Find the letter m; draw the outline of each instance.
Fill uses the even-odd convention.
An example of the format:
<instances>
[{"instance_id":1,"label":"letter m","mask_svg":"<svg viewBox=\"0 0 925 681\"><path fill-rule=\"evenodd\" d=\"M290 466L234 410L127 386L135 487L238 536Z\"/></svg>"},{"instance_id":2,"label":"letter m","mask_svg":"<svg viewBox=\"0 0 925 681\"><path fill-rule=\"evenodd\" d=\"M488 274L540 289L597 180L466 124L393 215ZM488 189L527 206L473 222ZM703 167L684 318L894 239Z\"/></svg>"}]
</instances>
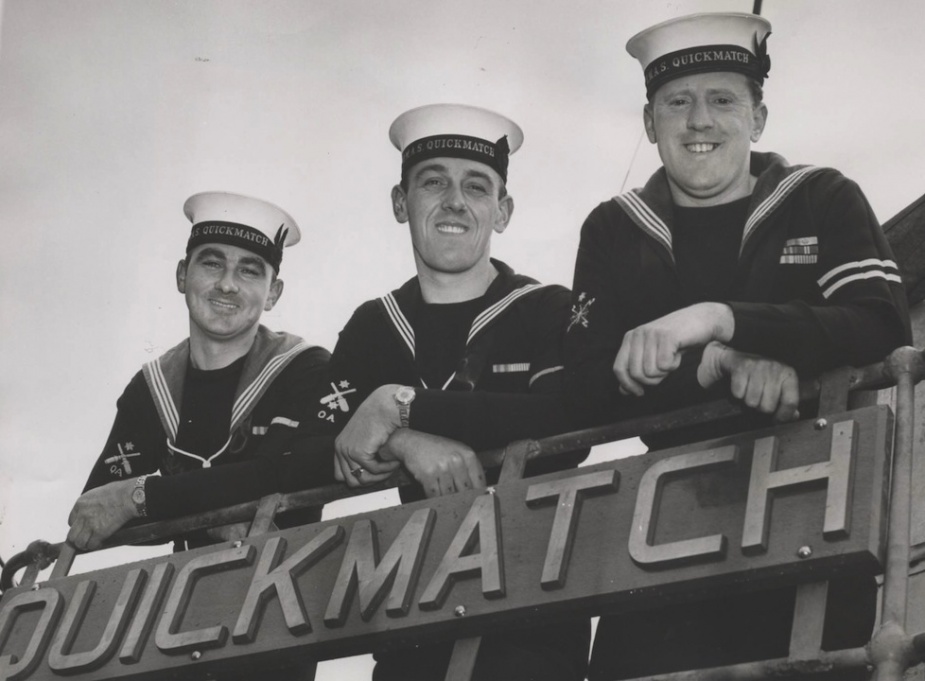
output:
<instances>
[{"instance_id":1,"label":"letter m","mask_svg":"<svg viewBox=\"0 0 925 681\"><path fill-rule=\"evenodd\" d=\"M366 519L354 523L341 567L323 621L329 626L343 626L354 594L358 589L361 618L368 620L385 597L387 589L392 588L386 609L387 615L396 616L406 614L410 606L411 596L422 566L425 549L435 522L436 514L432 509L420 509L412 515L390 547L384 558L379 562L378 532L372 520Z\"/></svg>"}]
</instances>

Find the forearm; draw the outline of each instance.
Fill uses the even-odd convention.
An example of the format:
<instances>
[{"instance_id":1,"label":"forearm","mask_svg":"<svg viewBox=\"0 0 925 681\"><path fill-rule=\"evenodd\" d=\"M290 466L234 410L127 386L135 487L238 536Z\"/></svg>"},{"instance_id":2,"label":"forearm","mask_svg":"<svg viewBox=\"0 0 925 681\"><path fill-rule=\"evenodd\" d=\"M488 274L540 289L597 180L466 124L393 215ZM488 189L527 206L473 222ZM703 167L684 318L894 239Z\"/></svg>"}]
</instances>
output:
<instances>
[{"instance_id":1,"label":"forearm","mask_svg":"<svg viewBox=\"0 0 925 681\"><path fill-rule=\"evenodd\" d=\"M275 492L287 493L333 483L333 438L329 437L302 438L293 444L291 453L285 456L267 457L169 476L155 476L147 478L146 489L148 519L160 520L194 514L247 502Z\"/></svg>"}]
</instances>

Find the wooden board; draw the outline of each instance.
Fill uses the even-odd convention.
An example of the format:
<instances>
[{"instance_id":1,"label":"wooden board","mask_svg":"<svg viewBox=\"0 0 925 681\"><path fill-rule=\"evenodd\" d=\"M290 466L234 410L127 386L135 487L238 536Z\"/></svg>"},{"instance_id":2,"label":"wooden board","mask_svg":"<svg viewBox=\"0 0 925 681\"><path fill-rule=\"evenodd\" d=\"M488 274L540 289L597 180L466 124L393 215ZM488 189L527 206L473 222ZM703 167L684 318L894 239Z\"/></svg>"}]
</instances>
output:
<instances>
[{"instance_id":1,"label":"wooden board","mask_svg":"<svg viewBox=\"0 0 925 681\"><path fill-rule=\"evenodd\" d=\"M796 581L814 581L840 571L877 571L882 555L891 413L882 405L831 417L821 429L811 421L509 483L488 492L460 494L250 538L239 545L225 544L61 579L32 590L11 590L0 600L0 679L32 679L193 678L277 667L295 659L320 659L438 639L455 638L570 615L588 616L617 608L640 608L669 599Z\"/></svg>"}]
</instances>

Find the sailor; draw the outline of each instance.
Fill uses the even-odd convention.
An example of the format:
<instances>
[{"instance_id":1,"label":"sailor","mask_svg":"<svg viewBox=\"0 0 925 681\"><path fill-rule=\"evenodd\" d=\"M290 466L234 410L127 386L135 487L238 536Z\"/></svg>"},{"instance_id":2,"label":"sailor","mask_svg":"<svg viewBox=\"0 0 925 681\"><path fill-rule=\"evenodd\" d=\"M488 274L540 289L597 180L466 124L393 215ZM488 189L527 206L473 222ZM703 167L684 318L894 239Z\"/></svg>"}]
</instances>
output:
<instances>
[{"instance_id":1,"label":"sailor","mask_svg":"<svg viewBox=\"0 0 925 681\"><path fill-rule=\"evenodd\" d=\"M338 438L335 474L350 486L365 485L391 473L397 460L420 485L402 490L403 502L485 487L486 475L472 451L524 437L536 437L568 429L558 398L562 392L562 335L568 316L569 292L561 286L545 286L489 256L492 237L507 230L515 204L507 188L509 156L522 145L522 129L505 116L473 106L437 104L414 109L399 116L390 127L390 139L402 155L401 180L390 192L394 218L409 229L417 275L395 290L358 308L341 333L332 358L332 375L342 390L347 409L332 409L336 422L347 425ZM482 640L474 679L579 681L585 676L590 633L588 618L545 627L531 627ZM376 654L375 680L444 679L453 646L446 644ZM532 472L575 466L585 452L535 466Z\"/></svg>"},{"instance_id":2,"label":"sailor","mask_svg":"<svg viewBox=\"0 0 925 681\"><path fill-rule=\"evenodd\" d=\"M262 314L273 309L283 293L284 281L278 276L284 248L300 241L300 230L291 215L267 201L227 192L210 191L188 198L183 210L192 224L184 258L176 265L176 285L188 308L189 337L161 356L141 367L119 398L113 428L70 515L68 540L80 549L94 549L126 523L137 518L156 520L227 506L274 491L289 491L292 464L325 468L321 461L290 461L297 432L304 438L306 416L324 383L328 352L288 333L272 331L259 323ZM240 526L176 538L177 550L242 536ZM319 520L320 508L280 514L276 522L283 527ZM317 432L324 433L324 425L306 421ZM303 483L311 474L307 468L298 477ZM328 434L326 452L330 452L332 435ZM297 453L306 456L304 446Z\"/></svg>"},{"instance_id":3,"label":"sailor","mask_svg":"<svg viewBox=\"0 0 925 681\"><path fill-rule=\"evenodd\" d=\"M696 14L661 23L632 37L626 47L644 69L647 97L642 116L647 136L657 146L663 165L645 185L600 204L584 222L576 264L571 317L567 338L567 392L577 411L596 421L612 420L632 411L654 411L730 392L749 406L784 421L798 416L798 381L841 365L860 365L878 361L911 338L904 292L895 259L863 194L856 184L834 169L790 164L778 154L752 152L768 121L762 86L771 66L766 47L771 24L756 14ZM591 679L623 678L787 656L795 589L788 588L601 619L591 664ZM871 635L876 589L872 579L832 581L823 645L826 650L863 645Z\"/></svg>"}]
</instances>

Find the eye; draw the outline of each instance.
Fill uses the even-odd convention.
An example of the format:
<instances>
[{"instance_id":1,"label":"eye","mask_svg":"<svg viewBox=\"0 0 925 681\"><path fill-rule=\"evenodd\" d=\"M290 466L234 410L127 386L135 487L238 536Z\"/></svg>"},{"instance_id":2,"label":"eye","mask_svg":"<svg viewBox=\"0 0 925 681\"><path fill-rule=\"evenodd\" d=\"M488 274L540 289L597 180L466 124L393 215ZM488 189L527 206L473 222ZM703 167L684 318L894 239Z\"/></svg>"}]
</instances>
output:
<instances>
[{"instance_id":1,"label":"eye","mask_svg":"<svg viewBox=\"0 0 925 681\"><path fill-rule=\"evenodd\" d=\"M252 278L257 278L261 276L262 272L258 269L254 267L248 267L242 267L241 272L246 276Z\"/></svg>"},{"instance_id":2,"label":"eye","mask_svg":"<svg viewBox=\"0 0 925 681\"><path fill-rule=\"evenodd\" d=\"M488 188L484 184L476 182L471 182L466 185L467 191L477 194L485 194L488 192Z\"/></svg>"},{"instance_id":3,"label":"eye","mask_svg":"<svg viewBox=\"0 0 925 681\"><path fill-rule=\"evenodd\" d=\"M426 188L438 188L444 185L443 179L435 176L433 177L428 177L423 179L422 185Z\"/></svg>"},{"instance_id":4,"label":"eye","mask_svg":"<svg viewBox=\"0 0 925 681\"><path fill-rule=\"evenodd\" d=\"M209 259L210 260L205 260L201 262L202 266L207 269L217 269L221 267L221 264L217 260L213 260Z\"/></svg>"}]
</instances>

